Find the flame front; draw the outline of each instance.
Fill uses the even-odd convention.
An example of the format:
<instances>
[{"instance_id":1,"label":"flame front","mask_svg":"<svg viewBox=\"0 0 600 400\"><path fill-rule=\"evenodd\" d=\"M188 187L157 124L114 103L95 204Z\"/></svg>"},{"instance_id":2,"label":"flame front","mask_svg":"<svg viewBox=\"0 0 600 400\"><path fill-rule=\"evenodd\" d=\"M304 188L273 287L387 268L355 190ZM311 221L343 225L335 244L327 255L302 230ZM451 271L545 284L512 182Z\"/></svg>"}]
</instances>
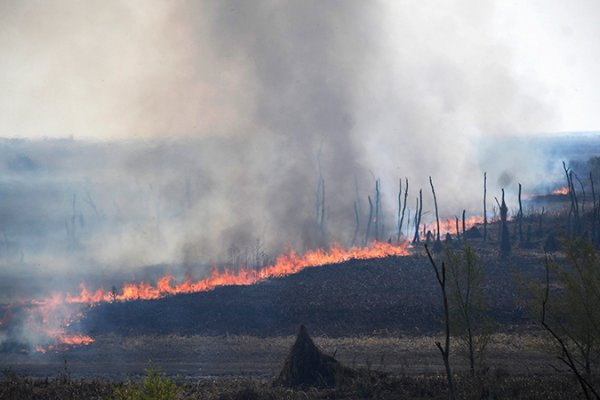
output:
<instances>
[{"instance_id":1,"label":"flame front","mask_svg":"<svg viewBox=\"0 0 600 400\"><path fill-rule=\"evenodd\" d=\"M147 282L125 283L120 290L111 292L103 289L91 291L85 283L80 283L80 291L78 295L66 295L56 294L43 300L35 300L30 302L29 326L38 331L46 338L52 338L53 344L36 345L35 350L42 353L54 351L63 351L74 346L88 345L94 342L93 338L85 335L66 333L66 328L83 316L84 305L93 305L104 302L156 299L171 295L207 291L219 286L232 285L250 285L271 278L294 274L304 269L329 264L334 264L353 259L362 259L381 258L389 256L404 256L409 254L406 244L396 245L380 242L375 242L363 248L354 247L347 249L336 245L327 250L312 250L300 255L293 251L278 257L275 263L258 270L244 267L236 271L227 268L222 271L214 269L208 277L195 281L189 278L178 284L174 284L172 276L167 273L153 285Z\"/></svg>"},{"instance_id":2,"label":"flame front","mask_svg":"<svg viewBox=\"0 0 600 400\"><path fill-rule=\"evenodd\" d=\"M405 244L397 246L381 242L374 242L370 246L361 248L355 247L345 249L336 245L328 250L311 250L302 255L298 255L292 250L288 254L279 256L274 264L258 270L242 267L237 272L227 268L221 272L214 269L209 276L201 280L193 281L188 277L183 283L172 285L172 275L167 274L160 278L155 285L144 282L134 283L126 283L118 293L109 292L101 288L92 293L84 283L80 284L81 289L78 295L67 295L65 299L66 303L98 303L102 302L157 299L169 295L207 291L219 286L232 285L249 285L269 278L285 276L296 273L306 268L329 264L334 264L353 259L359 259L380 258L390 256L403 256L409 254Z\"/></svg>"},{"instance_id":3,"label":"flame front","mask_svg":"<svg viewBox=\"0 0 600 400\"><path fill-rule=\"evenodd\" d=\"M560 195L565 196L569 194L569 188L567 187L562 187L552 191L552 195Z\"/></svg>"}]
</instances>

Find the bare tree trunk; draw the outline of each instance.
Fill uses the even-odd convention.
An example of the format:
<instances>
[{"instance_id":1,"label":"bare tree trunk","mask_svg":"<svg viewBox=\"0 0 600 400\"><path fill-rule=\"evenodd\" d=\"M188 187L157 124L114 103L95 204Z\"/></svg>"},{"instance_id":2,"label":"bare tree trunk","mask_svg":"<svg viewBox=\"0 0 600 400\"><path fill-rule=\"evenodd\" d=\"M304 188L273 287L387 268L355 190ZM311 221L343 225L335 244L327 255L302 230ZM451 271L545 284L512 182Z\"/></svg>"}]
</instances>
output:
<instances>
[{"instance_id":1,"label":"bare tree trunk","mask_svg":"<svg viewBox=\"0 0 600 400\"><path fill-rule=\"evenodd\" d=\"M519 243L522 244L523 242L523 235L522 226L523 214L521 197L522 189L521 183L519 183L518 198L519 207L518 222L519 239Z\"/></svg>"},{"instance_id":2,"label":"bare tree trunk","mask_svg":"<svg viewBox=\"0 0 600 400\"><path fill-rule=\"evenodd\" d=\"M355 246L356 244L357 237L359 232L360 224L358 201L354 202L355 222L355 229L352 241L352 246Z\"/></svg>"},{"instance_id":3,"label":"bare tree trunk","mask_svg":"<svg viewBox=\"0 0 600 400\"><path fill-rule=\"evenodd\" d=\"M442 262L441 271L440 271L429 250L427 244L425 247L428 257L436 275L436 278L440 286L442 292L444 312L445 332L445 342L443 348L439 341L435 343L438 348L439 349L443 359L446 371L448 384L448 395L450 400L456 399L454 386L453 377L449 360L450 342L450 321L448 299L446 287L446 267L444 262Z\"/></svg>"},{"instance_id":4,"label":"bare tree trunk","mask_svg":"<svg viewBox=\"0 0 600 400\"><path fill-rule=\"evenodd\" d=\"M465 238L466 228L466 224L465 219L466 211L467 210L463 209L462 216L462 232L463 238Z\"/></svg>"},{"instance_id":5,"label":"bare tree trunk","mask_svg":"<svg viewBox=\"0 0 600 400\"><path fill-rule=\"evenodd\" d=\"M505 193L503 188L502 191L502 202L500 206L501 226L501 240L500 251L502 257L507 257L511 252L510 236L508 228L507 220L508 214L508 209L505 202Z\"/></svg>"},{"instance_id":6,"label":"bare tree trunk","mask_svg":"<svg viewBox=\"0 0 600 400\"><path fill-rule=\"evenodd\" d=\"M434 187L431 176L430 175L429 179L434 201L434 205L436 218L437 229L436 242L434 245L434 252L438 252L441 251L440 225L439 219L438 208L436 193L435 192Z\"/></svg>"},{"instance_id":7,"label":"bare tree trunk","mask_svg":"<svg viewBox=\"0 0 600 400\"><path fill-rule=\"evenodd\" d=\"M484 172L484 186L483 207L483 218L484 216L483 225L483 240L487 242L487 227L488 223L487 218L486 198L487 196L487 174L488 173Z\"/></svg>"},{"instance_id":8,"label":"bare tree trunk","mask_svg":"<svg viewBox=\"0 0 600 400\"><path fill-rule=\"evenodd\" d=\"M375 241L380 241L380 187L380 183L379 179L376 179L375 186Z\"/></svg>"},{"instance_id":9,"label":"bare tree trunk","mask_svg":"<svg viewBox=\"0 0 600 400\"><path fill-rule=\"evenodd\" d=\"M404 220L406 207L407 206L408 186L408 178L406 178L405 181L405 185L404 202L402 210L401 219L400 218L399 229L398 242L399 242L401 238L401 234ZM406 224L409 225L409 224L410 223Z\"/></svg>"},{"instance_id":10,"label":"bare tree trunk","mask_svg":"<svg viewBox=\"0 0 600 400\"><path fill-rule=\"evenodd\" d=\"M397 242L400 242L401 232L401 227L400 223L401 219L402 197L402 180L400 177L399 181L398 202L397 226L398 231L397 238Z\"/></svg>"},{"instance_id":11,"label":"bare tree trunk","mask_svg":"<svg viewBox=\"0 0 600 400\"><path fill-rule=\"evenodd\" d=\"M370 196L368 196L369 208L369 217L366 232L364 244L366 246L369 242L369 238L371 227L373 215L373 204Z\"/></svg>"},{"instance_id":12,"label":"bare tree trunk","mask_svg":"<svg viewBox=\"0 0 600 400\"><path fill-rule=\"evenodd\" d=\"M422 201L422 189L420 189L419 192L419 198L417 198L417 210L415 216L415 233L412 244L420 242L419 241L419 230L422 213L423 202Z\"/></svg>"},{"instance_id":13,"label":"bare tree trunk","mask_svg":"<svg viewBox=\"0 0 600 400\"><path fill-rule=\"evenodd\" d=\"M459 230L459 220L458 216L455 216L455 222L456 236L457 240L460 240L461 238Z\"/></svg>"},{"instance_id":14,"label":"bare tree trunk","mask_svg":"<svg viewBox=\"0 0 600 400\"><path fill-rule=\"evenodd\" d=\"M566 167L564 160L563 163L563 168L565 172L569 192L569 196L571 201L571 207L569 212L568 223L572 234L579 235L580 233L580 227L579 210L578 203L574 186L573 182L573 178L572 171ZM570 219L573 214L575 221L574 226L572 229Z\"/></svg>"}]
</instances>

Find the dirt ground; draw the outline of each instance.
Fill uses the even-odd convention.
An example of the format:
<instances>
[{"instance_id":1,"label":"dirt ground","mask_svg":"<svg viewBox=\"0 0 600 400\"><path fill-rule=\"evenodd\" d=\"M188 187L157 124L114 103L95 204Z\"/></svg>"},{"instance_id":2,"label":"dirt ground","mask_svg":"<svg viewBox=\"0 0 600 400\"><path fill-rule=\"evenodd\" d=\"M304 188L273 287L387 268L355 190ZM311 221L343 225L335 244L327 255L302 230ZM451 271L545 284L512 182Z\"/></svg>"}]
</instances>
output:
<instances>
[{"instance_id":1,"label":"dirt ground","mask_svg":"<svg viewBox=\"0 0 600 400\"><path fill-rule=\"evenodd\" d=\"M0 368L9 369L18 374L39 377L54 376L68 372L72 377L122 379L143 374L146 367L153 366L160 369L169 375L190 378L217 376L256 377L270 378L277 374L295 337L217 336L165 336L140 336L136 337L102 336L89 346L58 353L34 354L1 354ZM441 338L429 336L391 336L333 337L314 337L317 346L349 367L378 370L398 375L442 374L444 370L441 357L434 343ZM559 367L552 355L544 349L545 343L543 332L528 332L495 334L489 346L487 364L491 370L508 372L514 374L549 374L557 372L553 367ZM467 370L466 357L455 356L452 361L456 371Z\"/></svg>"}]
</instances>

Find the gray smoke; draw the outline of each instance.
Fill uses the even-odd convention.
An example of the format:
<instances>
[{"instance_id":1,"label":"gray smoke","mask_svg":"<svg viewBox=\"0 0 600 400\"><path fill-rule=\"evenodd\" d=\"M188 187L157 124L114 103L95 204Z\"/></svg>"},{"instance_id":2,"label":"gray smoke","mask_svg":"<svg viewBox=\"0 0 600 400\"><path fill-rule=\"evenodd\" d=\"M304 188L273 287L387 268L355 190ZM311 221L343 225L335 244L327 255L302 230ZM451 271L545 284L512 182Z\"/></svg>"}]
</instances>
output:
<instances>
[{"instance_id":1,"label":"gray smoke","mask_svg":"<svg viewBox=\"0 0 600 400\"><path fill-rule=\"evenodd\" d=\"M376 177L382 180L385 238L394 235L398 178L410 178L409 209L413 209L419 187L425 191L426 223L432 216L428 177L433 176L442 215L454 216L466 209L472 214L480 213L483 171L487 171L492 195L505 185L513 194L519 181L533 190L550 168L542 148L534 143L505 141L506 135L551 130L556 119L552 104L547 103L538 82L514 71L510 47L493 37L494 2L455 0L433 8L421 3L371 3L360 1L216 1L59 3L3 2L1 44L14 57L2 63L8 95L2 94L0 105L14 110L0 124L2 136L49 137L75 135L76 140L4 141L3 218L6 242L16 246L7 264L24 263L43 270L82 269L102 280L105 274L114 278L115 266L133 279L139 277L127 267L165 263L182 264L182 274L216 262L264 263L288 246L300 250L323 245L324 240L349 244L354 230L354 202L359 201L362 239L368 212L367 196L373 194ZM326 238L316 223L317 186L321 176L325 184Z\"/></svg>"}]
</instances>

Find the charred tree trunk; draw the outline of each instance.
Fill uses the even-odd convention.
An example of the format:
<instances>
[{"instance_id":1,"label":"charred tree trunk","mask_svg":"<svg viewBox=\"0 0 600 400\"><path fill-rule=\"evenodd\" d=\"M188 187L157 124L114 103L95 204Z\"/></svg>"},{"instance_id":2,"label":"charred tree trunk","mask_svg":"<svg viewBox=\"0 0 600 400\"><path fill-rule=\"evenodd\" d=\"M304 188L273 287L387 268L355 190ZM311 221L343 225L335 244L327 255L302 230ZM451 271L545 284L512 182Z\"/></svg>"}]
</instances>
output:
<instances>
[{"instance_id":1,"label":"charred tree trunk","mask_svg":"<svg viewBox=\"0 0 600 400\"><path fill-rule=\"evenodd\" d=\"M403 204L401 216L399 224L398 237L398 242L400 242L402 233L403 221L404 223L405 212L407 204L408 188L408 177L407 179L406 177L405 182L404 202Z\"/></svg>"},{"instance_id":2,"label":"charred tree trunk","mask_svg":"<svg viewBox=\"0 0 600 400\"><path fill-rule=\"evenodd\" d=\"M352 246L356 246L356 240L357 240L360 227L360 221L359 214L358 201L354 201L355 225L355 229L352 241Z\"/></svg>"},{"instance_id":3,"label":"charred tree trunk","mask_svg":"<svg viewBox=\"0 0 600 400\"><path fill-rule=\"evenodd\" d=\"M455 220L456 236L457 240L460 240L461 238L461 236L459 230L459 220L458 216L455 216Z\"/></svg>"},{"instance_id":4,"label":"charred tree trunk","mask_svg":"<svg viewBox=\"0 0 600 400\"><path fill-rule=\"evenodd\" d=\"M375 182L375 241L380 241L380 227L381 229L380 222L380 181L378 178Z\"/></svg>"},{"instance_id":5,"label":"charred tree trunk","mask_svg":"<svg viewBox=\"0 0 600 400\"><path fill-rule=\"evenodd\" d=\"M509 256L511 252L510 234L509 234L507 218L508 218L508 209L505 202L505 193L503 188L502 191L502 201L500 206L501 228L501 234L500 253L503 258Z\"/></svg>"},{"instance_id":6,"label":"charred tree trunk","mask_svg":"<svg viewBox=\"0 0 600 400\"><path fill-rule=\"evenodd\" d=\"M434 252L440 253L441 249L440 226L440 224L438 211L438 207L436 194L434 188L434 187L431 176L430 175L429 180L432 191L434 202L436 221L437 228L436 241L434 245Z\"/></svg>"},{"instance_id":7,"label":"charred tree trunk","mask_svg":"<svg viewBox=\"0 0 600 400\"><path fill-rule=\"evenodd\" d=\"M569 193L569 197L571 202L570 210L568 216L568 223L571 234L579 235L580 231L580 227L579 210L578 203L573 182L573 178L572 173L566 166L565 162L563 160L563 167L566 177L567 181L567 185ZM575 217L574 218L574 224L571 223L571 216Z\"/></svg>"},{"instance_id":8,"label":"charred tree trunk","mask_svg":"<svg viewBox=\"0 0 600 400\"><path fill-rule=\"evenodd\" d=\"M369 208L369 215L366 232L365 237L364 245L366 246L369 242L369 237L372 223L373 213L373 204L370 196L368 196Z\"/></svg>"},{"instance_id":9,"label":"charred tree trunk","mask_svg":"<svg viewBox=\"0 0 600 400\"><path fill-rule=\"evenodd\" d=\"M400 177L399 181L398 202L397 226L398 231L397 238L397 242L400 242L401 232L402 232L400 223L401 219L402 199L402 180Z\"/></svg>"},{"instance_id":10,"label":"charred tree trunk","mask_svg":"<svg viewBox=\"0 0 600 400\"><path fill-rule=\"evenodd\" d=\"M402 208L402 214L400 218L400 225L398 231L398 243L400 240L400 238L402 234L402 227L404 224L404 214L406 211L406 205L408 197L408 178L404 178L406 179L406 184L404 187L404 205ZM406 225L410 225L409 223Z\"/></svg>"},{"instance_id":11,"label":"charred tree trunk","mask_svg":"<svg viewBox=\"0 0 600 400\"><path fill-rule=\"evenodd\" d=\"M523 214L522 203L521 199L522 187L520 183L519 184L518 199L519 207L518 222L519 242L521 245L523 242L523 233L522 226Z\"/></svg>"},{"instance_id":12,"label":"charred tree trunk","mask_svg":"<svg viewBox=\"0 0 600 400\"><path fill-rule=\"evenodd\" d=\"M419 241L419 231L422 214L422 189L420 189L419 192L419 198L417 198L417 209L415 215L415 233L412 244L420 242Z\"/></svg>"},{"instance_id":13,"label":"charred tree trunk","mask_svg":"<svg viewBox=\"0 0 600 400\"><path fill-rule=\"evenodd\" d=\"M487 208L486 204L487 190L487 174L488 173L484 172L484 186L483 207L483 240L487 242L487 227L488 223L487 218Z\"/></svg>"}]
</instances>

